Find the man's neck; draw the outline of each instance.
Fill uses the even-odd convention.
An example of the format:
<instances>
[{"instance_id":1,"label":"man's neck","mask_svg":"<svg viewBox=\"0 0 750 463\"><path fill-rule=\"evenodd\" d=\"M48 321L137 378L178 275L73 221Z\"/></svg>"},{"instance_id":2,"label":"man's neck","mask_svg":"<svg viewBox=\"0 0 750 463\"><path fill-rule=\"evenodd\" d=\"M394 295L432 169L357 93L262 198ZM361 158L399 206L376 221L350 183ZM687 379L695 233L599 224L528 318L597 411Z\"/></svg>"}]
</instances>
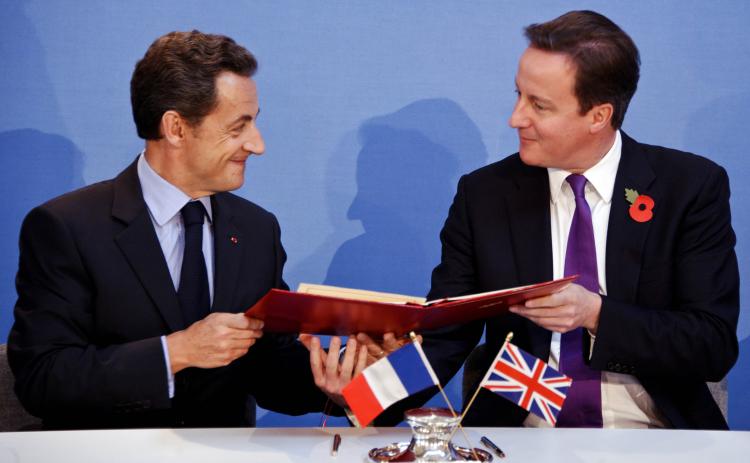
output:
<instances>
[{"instance_id":1,"label":"man's neck","mask_svg":"<svg viewBox=\"0 0 750 463\"><path fill-rule=\"evenodd\" d=\"M615 142L617 130L612 128L608 128L601 133L593 136L590 145L584 149L580 158L581 162L577 165L566 170L572 173L582 174L598 163L611 149Z\"/></svg>"},{"instance_id":2,"label":"man's neck","mask_svg":"<svg viewBox=\"0 0 750 463\"><path fill-rule=\"evenodd\" d=\"M155 141L147 140L144 155L147 163L159 176L194 199L207 195L200 192L193 191L186 180L188 176L183 171L177 160L180 154L174 150L164 145L163 140L157 140Z\"/></svg>"}]
</instances>

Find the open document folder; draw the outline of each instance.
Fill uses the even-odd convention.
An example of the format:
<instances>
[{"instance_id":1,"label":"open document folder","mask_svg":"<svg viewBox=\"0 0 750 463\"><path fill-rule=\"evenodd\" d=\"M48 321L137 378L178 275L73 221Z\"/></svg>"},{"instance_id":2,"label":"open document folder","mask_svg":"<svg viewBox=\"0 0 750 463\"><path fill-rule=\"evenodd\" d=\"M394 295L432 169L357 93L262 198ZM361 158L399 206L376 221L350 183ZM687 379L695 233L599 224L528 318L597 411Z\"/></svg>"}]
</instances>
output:
<instances>
[{"instance_id":1,"label":"open document folder","mask_svg":"<svg viewBox=\"0 0 750 463\"><path fill-rule=\"evenodd\" d=\"M412 331L423 331L494 317L506 312L509 306L557 292L574 280L576 275L565 278L526 286L470 295L427 301L423 298L409 296L320 285L301 284L297 292L273 289L245 313L249 316L264 320L264 331L283 333L304 333L334 335L346 335L362 332L378 337L387 332L392 332L399 336Z\"/></svg>"}]
</instances>

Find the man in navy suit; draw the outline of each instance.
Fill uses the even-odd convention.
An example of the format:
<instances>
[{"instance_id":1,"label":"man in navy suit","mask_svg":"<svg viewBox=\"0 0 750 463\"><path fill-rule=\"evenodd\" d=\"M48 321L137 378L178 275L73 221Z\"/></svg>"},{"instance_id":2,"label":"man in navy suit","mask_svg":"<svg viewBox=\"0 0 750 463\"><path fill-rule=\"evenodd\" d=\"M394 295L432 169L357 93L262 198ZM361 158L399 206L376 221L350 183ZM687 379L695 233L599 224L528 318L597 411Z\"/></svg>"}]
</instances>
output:
<instances>
[{"instance_id":1,"label":"man in navy suit","mask_svg":"<svg viewBox=\"0 0 750 463\"><path fill-rule=\"evenodd\" d=\"M609 19L590 11L573 11L551 21L525 28L530 44L520 59L515 83L518 97L509 124L518 131L520 152L462 177L441 236L443 257L433 273L429 299L470 294L545 281L567 275L568 259L588 241L592 256L588 266L591 285L573 284L553 295L513 307L507 315L425 336L425 351L443 382L453 376L486 329L487 348L480 364L480 380L510 330L515 344L555 366L581 365L590 380L575 380L570 392L586 383L593 387L577 395L589 405L569 398L559 415L577 415L566 426L711 428L724 430L728 426L705 383L722 379L736 361L739 280L730 215L727 173L712 161L689 153L638 143L620 129L639 77L639 53L631 38ZM544 426L544 422L501 397L483 390L467 415L467 425ZM572 228L577 208L588 210L588 240ZM578 335L572 360L566 361L565 335ZM574 178L580 179L579 193L574 193Z\"/></svg>"},{"instance_id":2,"label":"man in navy suit","mask_svg":"<svg viewBox=\"0 0 750 463\"><path fill-rule=\"evenodd\" d=\"M130 85L133 113L139 136L146 140L144 152L117 177L56 198L30 211L21 230L15 321L9 337L8 357L16 379L16 392L26 408L50 428L224 426L254 425L255 404L294 415L323 409L327 396L315 387L307 349L293 337L264 334L262 321L246 317L242 313L272 288L288 288L281 277L285 258L276 217L254 204L227 192L242 186L248 157L264 153L264 142L256 124L259 108L256 84L252 79L257 66L255 57L228 37L194 32L173 32L156 40L136 66ZM343 364L353 367L354 340Z\"/></svg>"}]
</instances>

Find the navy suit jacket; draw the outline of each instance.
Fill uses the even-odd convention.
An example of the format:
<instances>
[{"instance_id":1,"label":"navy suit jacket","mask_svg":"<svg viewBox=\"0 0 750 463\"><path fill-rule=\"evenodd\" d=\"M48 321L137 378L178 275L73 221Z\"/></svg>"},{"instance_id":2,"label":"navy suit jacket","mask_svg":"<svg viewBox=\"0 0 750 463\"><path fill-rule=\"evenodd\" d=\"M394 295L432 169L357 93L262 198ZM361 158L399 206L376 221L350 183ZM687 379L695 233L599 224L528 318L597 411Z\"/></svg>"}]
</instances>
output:
<instances>
[{"instance_id":1,"label":"navy suit jacket","mask_svg":"<svg viewBox=\"0 0 750 463\"><path fill-rule=\"evenodd\" d=\"M246 355L225 367L210 369L189 368L176 374L175 399L168 399L167 370L159 337L186 328L170 274L141 192L135 162L114 179L95 184L56 198L28 213L21 230L15 321L9 337L8 357L16 379L16 393L30 412L43 418L47 428L214 426L254 425L254 399L263 407L291 414L322 410L326 398L313 384L307 350L292 337L265 334ZM287 288L281 276L286 257L275 216L257 206L228 192L212 195L215 263L213 312L239 312L247 309L272 288Z\"/></svg>"},{"instance_id":2,"label":"navy suit jacket","mask_svg":"<svg viewBox=\"0 0 750 463\"><path fill-rule=\"evenodd\" d=\"M730 224L729 185L725 170L701 156L638 143L623 133L622 155L616 176L606 244L606 283L608 293L603 299L599 326L590 365L595 369L636 375L670 425L679 428L727 428L727 424L704 382L723 379L739 355L736 331L739 308L739 274L734 250L735 236ZM551 280L553 275L550 221L550 196L547 169L526 166L516 154L463 177L441 234L442 260L433 273L429 299L488 291ZM452 377L481 337L484 321L425 336L425 351L444 384ZM514 343L541 359L549 358L551 332L511 313L486 321L487 358L480 362L486 370L509 330L514 333ZM466 425L518 426L528 413L497 395L482 390L467 419ZM639 224L629 217L625 188L634 189L655 199L652 220Z\"/></svg>"}]
</instances>

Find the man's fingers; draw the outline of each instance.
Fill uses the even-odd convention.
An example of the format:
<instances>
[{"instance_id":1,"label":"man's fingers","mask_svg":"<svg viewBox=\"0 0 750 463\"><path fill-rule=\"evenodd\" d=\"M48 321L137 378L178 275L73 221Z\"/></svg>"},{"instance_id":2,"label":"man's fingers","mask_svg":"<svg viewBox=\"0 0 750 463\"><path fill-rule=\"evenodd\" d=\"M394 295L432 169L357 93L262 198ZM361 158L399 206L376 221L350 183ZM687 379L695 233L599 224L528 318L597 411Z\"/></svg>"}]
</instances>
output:
<instances>
[{"instance_id":1,"label":"man's fingers","mask_svg":"<svg viewBox=\"0 0 750 463\"><path fill-rule=\"evenodd\" d=\"M298 340L310 351L312 350L311 346L313 341L314 336L310 334L303 333L299 335Z\"/></svg>"},{"instance_id":2,"label":"man's fingers","mask_svg":"<svg viewBox=\"0 0 750 463\"><path fill-rule=\"evenodd\" d=\"M326 380L332 382L336 380L339 369L339 354L341 346L341 339L337 335L331 338L329 345L328 354L325 363L325 368Z\"/></svg>"},{"instance_id":3,"label":"man's fingers","mask_svg":"<svg viewBox=\"0 0 750 463\"><path fill-rule=\"evenodd\" d=\"M373 355L380 352L382 349L378 343L374 340L366 333L359 333L355 336L359 344L366 347L371 354Z\"/></svg>"},{"instance_id":4,"label":"man's fingers","mask_svg":"<svg viewBox=\"0 0 750 463\"><path fill-rule=\"evenodd\" d=\"M550 295L528 300L525 302L524 306L528 308L553 307L557 307L565 303L566 299L562 293L556 293Z\"/></svg>"},{"instance_id":5,"label":"man's fingers","mask_svg":"<svg viewBox=\"0 0 750 463\"><path fill-rule=\"evenodd\" d=\"M357 341L363 346L367 349L368 354L375 360L379 359L386 355L385 348L384 350L383 346L374 340L368 335L364 333L359 333L356 337Z\"/></svg>"},{"instance_id":6,"label":"man's fingers","mask_svg":"<svg viewBox=\"0 0 750 463\"><path fill-rule=\"evenodd\" d=\"M569 306L565 306L550 308L546 307L540 308L530 308L518 306L512 310L512 312L527 318L550 319L565 319L573 317L575 314L574 310Z\"/></svg>"},{"instance_id":7,"label":"man's fingers","mask_svg":"<svg viewBox=\"0 0 750 463\"><path fill-rule=\"evenodd\" d=\"M527 300L524 305L529 308L542 307L556 307L564 305L575 304L579 301L582 295L589 292L589 291L577 284L570 284L559 291L544 297Z\"/></svg>"},{"instance_id":8,"label":"man's fingers","mask_svg":"<svg viewBox=\"0 0 750 463\"><path fill-rule=\"evenodd\" d=\"M262 330L264 326L264 321L254 318L248 317L243 314L236 314L238 315L242 315L242 321L238 321L238 325L240 325L235 327L242 329L242 328L254 330Z\"/></svg>"},{"instance_id":9,"label":"man's fingers","mask_svg":"<svg viewBox=\"0 0 750 463\"><path fill-rule=\"evenodd\" d=\"M325 378L323 370L323 363L325 359L321 354L320 340L316 337L312 337L309 341L309 346L311 370L314 378L315 383L318 387L322 387L325 383Z\"/></svg>"},{"instance_id":10,"label":"man's fingers","mask_svg":"<svg viewBox=\"0 0 750 463\"><path fill-rule=\"evenodd\" d=\"M216 329L205 338L213 338L219 340L225 339L234 340L251 340L249 339L257 340L263 336L263 330L244 330L222 327Z\"/></svg>"},{"instance_id":11,"label":"man's fingers","mask_svg":"<svg viewBox=\"0 0 750 463\"><path fill-rule=\"evenodd\" d=\"M312 353L314 349L317 353L317 358L318 356L320 366L322 367L326 360L326 355L325 351L321 348L320 339L316 336L309 334L300 334L298 340Z\"/></svg>"},{"instance_id":12,"label":"man's fingers","mask_svg":"<svg viewBox=\"0 0 750 463\"><path fill-rule=\"evenodd\" d=\"M351 376L354 366L356 355L358 351L357 346L357 340L353 337L349 337L343 359L341 365L339 379L348 382Z\"/></svg>"},{"instance_id":13,"label":"man's fingers","mask_svg":"<svg viewBox=\"0 0 750 463\"><path fill-rule=\"evenodd\" d=\"M234 329L245 330L262 330L264 324L262 320L245 316L243 313L236 313L214 312L205 317L205 318L198 323L208 324L212 326L221 326Z\"/></svg>"},{"instance_id":14,"label":"man's fingers","mask_svg":"<svg viewBox=\"0 0 750 463\"><path fill-rule=\"evenodd\" d=\"M352 378L360 374L367 366L368 352L366 346L361 346L358 350L357 362L353 373Z\"/></svg>"},{"instance_id":15,"label":"man's fingers","mask_svg":"<svg viewBox=\"0 0 750 463\"><path fill-rule=\"evenodd\" d=\"M401 347L399 340L395 336L392 332L384 333L383 342L383 349L387 354L394 351Z\"/></svg>"}]
</instances>

